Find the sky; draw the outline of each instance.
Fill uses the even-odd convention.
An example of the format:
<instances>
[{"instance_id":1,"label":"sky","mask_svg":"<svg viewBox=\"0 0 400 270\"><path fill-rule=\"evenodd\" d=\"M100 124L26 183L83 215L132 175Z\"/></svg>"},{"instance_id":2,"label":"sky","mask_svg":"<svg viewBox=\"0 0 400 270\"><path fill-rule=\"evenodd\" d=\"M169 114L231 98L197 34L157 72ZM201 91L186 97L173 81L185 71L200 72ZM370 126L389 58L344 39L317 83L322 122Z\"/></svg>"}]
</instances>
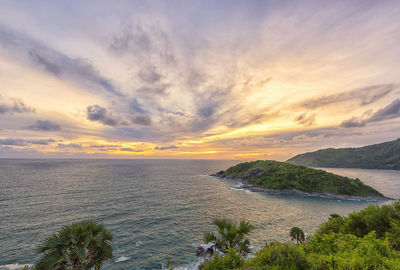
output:
<instances>
[{"instance_id":1,"label":"sky","mask_svg":"<svg viewBox=\"0 0 400 270\"><path fill-rule=\"evenodd\" d=\"M341 1L258 1L254 0L176 1L58 1L2 0L0 6L0 158L121 158L268 159L285 160L297 154L323 148L355 147L397 139L400 133L400 2L383 0Z\"/></svg>"}]
</instances>

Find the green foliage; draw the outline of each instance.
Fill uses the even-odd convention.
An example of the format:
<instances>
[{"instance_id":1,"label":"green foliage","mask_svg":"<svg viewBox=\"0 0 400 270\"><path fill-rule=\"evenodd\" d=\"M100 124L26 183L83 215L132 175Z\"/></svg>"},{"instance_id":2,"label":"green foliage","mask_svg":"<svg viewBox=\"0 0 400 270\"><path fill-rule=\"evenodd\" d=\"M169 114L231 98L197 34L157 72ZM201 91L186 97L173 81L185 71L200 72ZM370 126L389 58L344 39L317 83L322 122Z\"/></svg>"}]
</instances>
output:
<instances>
[{"instance_id":1,"label":"green foliage","mask_svg":"<svg viewBox=\"0 0 400 270\"><path fill-rule=\"evenodd\" d=\"M251 224L243 220L238 224L231 220L222 218L220 219L216 218L218 219L214 219L213 224L217 226L218 233L210 232L205 234L204 239L205 243L215 242L215 247L219 250L223 252L229 249L234 249L238 251L243 255L247 255L249 252L249 240L245 236L249 234L255 227Z\"/></svg>"},{"instance_id":2,"label":"green foliage","mask_svg":"<svg viewBox=\"0 0 400 270\"><path fill-rule=\"evenodd\" d=\"M295 240L296 240L297 244L302 243L305 241L305 236L303 230L297 227L292 227L289 234L290 234L292 241Z\"/></svg>"},{"instance_id":3,"label":"green foliage","mask_svg":"<svg viewBox=\"0 0 400 270\"><path fill-rule=\"evenodd\" d=\"M165 269L172 270L173 270L172 263L172 261L170 260L168 260L165 266Z\"/></svg>"},{"instance_id":4,"label":"green foliage","mask_svg":"<svg viewBox=\"0 0 400 270\"><path fill-rule=\"evenodd\" d=\"M107 230L103 224L98 224L92 221L83 221L67 226L65 226L57 233L44 240L37 250L41 257L35 267L38 270L51 270L55 269L70 270L78 270L101 269L104 260L113 258L112 251L111 242L113 238L111 233Z\"/></svg>"},{"instance_id":5,"label":"green foliage","mask_svg":"<svg viewBox=\"0 0 400 270\"><path fill-rule=\"evenodd\" d=\"M373 231L361 238L351 234L334 233L330 234L319 235L313 238L305 244L304 249L312 266L311 269L396 269L400 269L400 256L398 252L391 249L390 245L386 239L377 239L374 231Z\"/></svg>"},{"instance_id":6,"label":"green foliage","mask_svg":"<svg viewBox=\"0 0 400 270\"><path fill-rule=\"evenodd\" d=\"M242 256L239 252L232 248L228 248L230 249L227 249L224 256L219 256L221 255L217 254L209 261L203 264L200 268L202 270L209 270L230 269L236 269L240 268L243 264L244 260Z\"/></svg>"},{"instance_id":7,"label":"green foliage","mask_svg":"<svg viewBox=\"0 0 400 270\"><path fill-rule=\"evenodd\" d=\"M359 237L362 237L373 231L375 231L378 238L383 238L387 233L391 233L393 236L400 232L399 228L400 226L400 203L398 201L392 205L384 205L380 207L379 206L371 205L361 211L352 213L346 217L341 217L333 214L329 220L321 225L315 234L322 234L339 233L352 234Z\"/></svg>"},{"instance_id":8,"label":"green foliage","mask_svg":"<svg viewBox=\"0 0 400 270\"><path fill-rule=\"evenodd\" d=\"M392 205L376 206L370 206L361 211L350 214L346 217L342 217L336 214L332 214L329 220L321 225L317 232L302 245L298 245L287 243L269 243L260 251L256 253L254 257L242 260L239 253L235 253L236 257L231 254L227 257L216 256L210 261L203 265L202 269L236 269L257 270L266 269L271 270L286 269L299 270L304 269L319 270L386 269L395 269L400 270L400 201ZM291 231L295 237L301 229L294 227Z\"/></svg>"},{"instance_id":9,"label":"green foliage","mask_svg":"<svg viewBox=\"0 0 400 270\"><path fill-rule=\"evenodd\" d=\"M256 269L298 269L300 270L305 269L309 269L310 266L307 260L306 255L301 247L296 245L285 243L271 243L266 245L266 247L256 254L255 258L252 258L245 262L245 268L252 267Z\"/></svg>"},{"instance_id":10,"label":"green foliage","mask_svg":"<svg viewBox=\"0 0 400 270\"><path fill-rule=\"evenodd\" d=\"M310 193L316 192L321 193L328 192L326 193L356 196L371 196L382 197L383 195L371 187L364 184L358 179L352 179L326 172L327 171L313 169L302 166L297 166L292 164L276 161L258 161L241 163L228 169L224 172L217 174L227 177L243 179L256 186L271 189L277 189L281 190L288 189L295 189Z\"/></svg>"},{"instance_id":11,"label":"green foliage","mask_svg":"<svg viewBox=\"0 0 400 270\"><path fill-rule=\"evenodd\" d=\"M324 149L313 152L306 153L298 155L286 161L293 164L315 167L329 167L352 168L377 169L393 169L400 170L400 139L387 142L358 148Z\"/></svg>"}]
</instances>

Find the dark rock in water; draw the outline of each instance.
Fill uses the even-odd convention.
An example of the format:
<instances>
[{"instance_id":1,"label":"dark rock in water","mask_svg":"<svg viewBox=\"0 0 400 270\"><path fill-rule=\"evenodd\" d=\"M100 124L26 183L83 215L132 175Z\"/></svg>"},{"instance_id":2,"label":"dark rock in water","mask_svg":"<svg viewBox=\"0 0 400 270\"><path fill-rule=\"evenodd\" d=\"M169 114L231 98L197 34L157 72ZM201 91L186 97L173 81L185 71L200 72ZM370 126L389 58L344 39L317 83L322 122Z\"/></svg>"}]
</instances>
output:
<instances>
[{"instance_id":1,"label":"dark rock in water","mask_svg":"<svg viewBox=\"0 0 400 270\"><path fill-rule=\"evenodd\" d=\"M198 247L197 246L196 252L196 256L200 257L211 256L214 254L215 245L214 243L210 243L208 244L203 244Z\"/></svg>"},{"instance_id":2,"label":"dark rock in water","mask_svg":"<svg viewBox=\"0 0 400 270\"><path fill-rule=\"evenodd\" d=\"M210 176L222 178L226 177L225 176L225 171L222 170L214 174L211 174Z\"/></svg>"}]
</instances>

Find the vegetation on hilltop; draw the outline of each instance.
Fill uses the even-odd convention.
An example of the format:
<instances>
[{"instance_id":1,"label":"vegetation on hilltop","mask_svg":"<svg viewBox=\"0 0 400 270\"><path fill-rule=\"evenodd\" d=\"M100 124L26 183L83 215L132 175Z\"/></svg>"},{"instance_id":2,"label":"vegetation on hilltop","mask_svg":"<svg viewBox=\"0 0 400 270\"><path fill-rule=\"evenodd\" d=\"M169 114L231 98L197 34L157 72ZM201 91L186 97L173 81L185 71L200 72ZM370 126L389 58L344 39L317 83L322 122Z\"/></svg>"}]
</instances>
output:
<instances>
[{"instance_id":1,"label":"vegetation on hilltop","mask_svg":"<svg viewBox=\"0 0 400 270\"><path fill-rule=\"evenodd\" d=\"M351 168L374 169L387 169L400 170L400 139L396 140L362 147L356 148L342 148L336 149L332 148L319 150L314 152L310 152L298 155L286 161L292 164L314 167Z\"/></svg>"},{"instance_id":2,"label":"vegetation on hilltop","mask_svg":"<svg viewBox=\"0 0 400 270\"><path fill-rule=\"evenodd\" d=\"M321 170L314 169L282 162L265 160L258 160L260 161L245 162L231 167L225 171L222 171L216 174L217 176L224 177L234 178L243 180L255 186L271 189L280 190L290 190L295 189L309 193L329 193L339 195L357 196L364 197L370 196L379 197L383 197L383 195L371 187L364 184L358 179L353 179L337 175Z\"/></svg>"}]
</instances>

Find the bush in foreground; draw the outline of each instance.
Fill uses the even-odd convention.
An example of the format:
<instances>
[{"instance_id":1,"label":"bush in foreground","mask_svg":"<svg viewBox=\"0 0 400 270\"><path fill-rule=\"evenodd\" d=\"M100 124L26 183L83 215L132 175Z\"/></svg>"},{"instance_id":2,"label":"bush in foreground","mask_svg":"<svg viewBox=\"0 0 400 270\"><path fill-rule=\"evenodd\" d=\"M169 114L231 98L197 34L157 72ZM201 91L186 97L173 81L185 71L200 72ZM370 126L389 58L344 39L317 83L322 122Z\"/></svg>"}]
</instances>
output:
<instances>
[{"instance_id":1,"label":"bush in foreground","mask_svg":"<svg viewBox=\"0 0 400 270\"><path fill-rule=\"evenodd\" d=\"M321 225L317 232L301 245L289 243L269 243L260 251L255 254L253 258L246 259L238 253L223 256L217 255L203 265L201 269L244 269L248 270L269 269L285 269L300 270L304 269L319 270L330 270L336 269L340 270L375 269L395 269L400 270L400 203L396 202L392 205L380 206L370 206L363 210L351 214L346 217L333 214L329 220Z\"/></svg>"},{"instance_id":2,"label":"bush in foreground","mask_svg":"<svg viewBox=\"0 0 400 270\"><path fill-rule=\"evenodd\" d=\"M225 253L229 249L233 249L237 251L244 256L249 253L249 239L245 238L254 228L252 224L243 220L238 223L228 219L221 218L213 220L213 224L217 226L217 233L211 232L205 234L204 239L205 243L214 242L217 250Z\"/></svg>"},{"instance_id":3,"label":"bush in foreground","mask_svg":"<svg viewBox=\"0 0 400 270\"><path fill-rule=\"evenodd\" d=\"M57 233L44 240L37 250L41 256L34 268L36 270L88 270L93 269L100 270L104 261L113 258L111 242L113 238L111 233L107 230L103 224L98 224L92 221L83 221L67 226L65 226Z\"/></svg>"}]
</instances>

